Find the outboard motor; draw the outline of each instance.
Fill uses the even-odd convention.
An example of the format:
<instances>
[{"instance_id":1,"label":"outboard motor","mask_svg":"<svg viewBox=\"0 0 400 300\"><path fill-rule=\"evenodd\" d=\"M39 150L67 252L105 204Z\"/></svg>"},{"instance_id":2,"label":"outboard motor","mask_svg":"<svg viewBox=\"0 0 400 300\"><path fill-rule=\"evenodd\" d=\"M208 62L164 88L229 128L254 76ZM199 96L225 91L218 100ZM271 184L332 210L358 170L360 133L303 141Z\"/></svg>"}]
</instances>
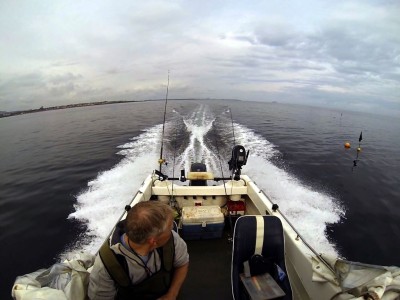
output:
<instances>
[{"instance_id":1,"label":"outboard motor","mask_svg":"<svg viewBox=\"0 0 400 300\"><path fill-rule=\"evenodd\" d=\"M246 165L248 156L249 155L249 151L248 150L246 154L246 151L244 147L240 145L237 145L233 147L232 152L232 156L228 163L229 167L229 170L232 170L234 180L238 180L240 179L241 171L242 166Z\"/></svg>"},{"instance_id":2,"label":"outboard motor","mask_svg":"<svg viewBox=\"0 0 400 300\"><path fill-rule=\"evenodd\" d=\"M192 163L190 170L192 172L207 172L207 168L205 164L203 163ZM207 186L207 181L205 180L190 180L190 186Z\"/></svg>"}]
</instances>

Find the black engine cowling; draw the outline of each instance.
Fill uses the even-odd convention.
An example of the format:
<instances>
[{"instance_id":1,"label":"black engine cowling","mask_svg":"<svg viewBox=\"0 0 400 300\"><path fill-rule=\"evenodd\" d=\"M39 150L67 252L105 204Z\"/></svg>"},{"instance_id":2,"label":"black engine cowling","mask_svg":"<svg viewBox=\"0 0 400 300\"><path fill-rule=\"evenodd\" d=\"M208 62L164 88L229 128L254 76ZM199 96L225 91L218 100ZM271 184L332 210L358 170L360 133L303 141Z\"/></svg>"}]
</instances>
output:
<instances>
[{"instance_id":1,"label":"black engine cowling","mask_svg":"<svg viewBox=\"0 0 400 300\"><path fill-rule=\"evenodd\" d=\"M203 163L192 163L190 170L192 172L207 172L207 168L205 164ZM190 183L188 183L192 186L207 186L207 181L205 180L190 180Z\"/></svg>"}]
</instances>

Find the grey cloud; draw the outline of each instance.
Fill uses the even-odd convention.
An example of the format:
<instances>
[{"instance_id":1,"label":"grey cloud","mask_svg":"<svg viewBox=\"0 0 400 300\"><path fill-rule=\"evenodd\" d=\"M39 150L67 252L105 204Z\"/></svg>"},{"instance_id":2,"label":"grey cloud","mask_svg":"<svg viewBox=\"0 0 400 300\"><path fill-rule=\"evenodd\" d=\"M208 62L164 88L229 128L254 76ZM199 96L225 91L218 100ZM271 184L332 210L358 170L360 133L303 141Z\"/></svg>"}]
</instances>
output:
<instances>
[{"instance_id":1,"label":"grey cloud","mask_svg":"<svg viewBox=\"0 0 400 300\"><path fill-rule=\"evenodd\" d=\"M396 56L400 55L400 48L397 46L395 41L388 40L384 37L378 37L374 34L369 35L364 32L359 32L349 33L348 31L338 28L333 29L329 29L322 32L318 39L323 42L322 45L321 52L327 56L327 59L332 59L337 61L338 69L341 68L346 72L347 66L349 66L348 70L354 72L354 68L355 66L359 68L361 72L370 72L381 73L383 71L388 71L398 64L395 60Z\"/></svg>"},{"instance_id":2,"label":"grey cloud","mask_svg":"<svg viewBox=\"0 0 400 300\"><path fill-rule=\"evenodd\" d=\"M74 92L76 89L76 85L71 82L68 83L60 84L54 87L50 87L49 91L52 96L58 96L58 97L67 95Z\"/></svg>"},{"instance_id":3,"label":"grey cloud","mask_svg":"<svg viewBox=\"0 0 400 300\"><path fill-rule=\"evenodd\" d=\"M39 73L28 73L30 74L25 74L20 76L14 77L8 80L3 82L4 83L0 86L0 90L19 88L41 87L45 86L43 75Z\"/></svg>"},{"instance_id":4,"label":"grey cloud","mask_svg":"<svg viewBox=\"0 0 400 300\"><path fill-rule=\"evenodd\" d=\"M18 107L18 109L27 109L38 91L46 90L46 85L44 79L42 75L37 73L31 73L26 75L18 76L12 78L4 81L0 83L0 95L1 103L0 110L10 110L9 108L11 107L15 109L14 107Z\"/></svg>"},{"instance_id":5,"label":"grey cloud","mask_svg":"<svg viewBox=\"0 0 400 300\"><path fill-rule=\"evenodd\" d=\"M281 26L272 31L268 23L255 25L253 32L247 29L248 33L234 36L238 41L248 41L252 46L246 54L232 57L222 63L257 70L259 82L269 82L266 77L264 81L262 77L270 74L262 69L267 69L280 74L282 83L286 82L285 90L289 90L290 84L300 84L305 91L310 91L310 95L303 94L304 100L311 99L317 103L321 103L321 97L312 97L311 95L322 95L319 89L310 90L311 87L326 87L332 91L333 98L346 98L346 94L354 90L358 91L361 98L376 96L376 91L386 86L385 92L388 93L386 103L392 101L399 94L400 60L400 38L394 34L393 28L400 28L399 20L389 19L388 23L370 24L368 19L328 20L319 29L312 32L301 32L289 26ZM338 88L342 89L342 93L334 93L333 90ZM329 95L329 91L324 91L324 96ZM379 102L378 98L373 99Z\"/></svg>"},{"instance_id":6,"label":"grey cloud","mask_svg":"<svg viewBox=\"0 0 400 300\"><path fill-rule=\"evenodd\" d=\"M0 97L3 99L8 99L8 103L2 102L8 105L17 102L21 104L24 108L33 102L39 101L40 104L46 99L52 101L48 96L59 97L59 101L70 100L70 96L75 94L79 89L78 81L82 79L82 75L76 75L71 73L67 73L55 75L47 75L38 72L36 73L31 73L26 75L16 76L0 83Z\"/></svg>"},{"instance_id":7,"label":"grey cloud","mask_svg":"<svg viewBox=\"0 0 400 300\"><path fill-rule=\"evenodd\" d=\"M270 24L266 24L255 28L254 34L256 38L255 40L259 43L263 45L274 47L284 47L290 45L292 41L296 40L297 34L293 29L287 26L278 26Z\"/></svg>"},{"instance_id":8,"label":"grey cloud","mask_svg":"<svg viewBox=\"0 0 400 300\"><path fill-rule=\"evenodd\" d=\"M49 82L50 82L55 85L65 84L67 82L75 81L80 79L83 78L81 74L75 75L70 72L67 72L67 73L55 75L50 77Z\"/></svg>"},{"instance_id":9,"label":"grey cloud","mask_svg":"<svg viewBox=\"0 0 400 300\"><path fill-rule=\"evenodd\" d=\"M313 32L300 32L288 25L272 26L266 21L255 25L251 33L235 35L236 40L247 41L256 46L265 46L264 52L269 53L274 50L277 59L287 56L290 60L295 58L302 59L310 59L319 63L329 63L340 73L360 74L373 72L377 74L392 73L398 68L400 53L398 31L400 23L397 19L390 20L390 14L388 24L369 24L370 20L334 20L328 21L319 29ZM311 64L304 64L305 69ZM397 34L394 34L395 28L397 28ZM301 65L297 63L298 68ZM269 47L273 47L272 51Z\"/></svg>"}]
</instances>

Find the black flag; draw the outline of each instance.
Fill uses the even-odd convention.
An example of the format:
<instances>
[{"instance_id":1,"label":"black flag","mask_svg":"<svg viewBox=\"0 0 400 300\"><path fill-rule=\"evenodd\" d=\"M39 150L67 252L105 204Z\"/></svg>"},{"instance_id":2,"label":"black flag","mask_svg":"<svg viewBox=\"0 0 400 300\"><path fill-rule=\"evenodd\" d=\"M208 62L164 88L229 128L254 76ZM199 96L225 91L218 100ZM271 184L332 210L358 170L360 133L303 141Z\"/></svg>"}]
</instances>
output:
<instances>
[{"instance_id":1,"label":"black flag","mask_svg":"<svg viewBox=\"0 0 400 300\"><path fill-rule=\"evenodd\" d=\"M361 142L362 138L362 133L361 131L359 138L359 142Z\"/></svg>"}]
</instances>

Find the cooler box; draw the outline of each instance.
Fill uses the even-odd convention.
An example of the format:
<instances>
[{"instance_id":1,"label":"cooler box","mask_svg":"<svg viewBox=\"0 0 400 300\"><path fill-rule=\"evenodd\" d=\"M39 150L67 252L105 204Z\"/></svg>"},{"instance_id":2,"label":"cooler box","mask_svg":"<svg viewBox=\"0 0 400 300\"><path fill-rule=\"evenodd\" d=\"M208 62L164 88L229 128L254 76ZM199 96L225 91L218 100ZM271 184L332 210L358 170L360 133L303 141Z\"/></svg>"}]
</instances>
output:
<instances>
[{"instance_id":1,"label":"cooler box","mask_svg":"<svg viewBox=\"0 0 400 300\"><path fill-rule=\"evenodd\" d=\"M224 223L224 216L219 206L190 206L188 207L183 207L182 210L182 231L181 231L183 239L187 240L204 239L221 238L223 233Z\"/></svg>"}]
</instances>

